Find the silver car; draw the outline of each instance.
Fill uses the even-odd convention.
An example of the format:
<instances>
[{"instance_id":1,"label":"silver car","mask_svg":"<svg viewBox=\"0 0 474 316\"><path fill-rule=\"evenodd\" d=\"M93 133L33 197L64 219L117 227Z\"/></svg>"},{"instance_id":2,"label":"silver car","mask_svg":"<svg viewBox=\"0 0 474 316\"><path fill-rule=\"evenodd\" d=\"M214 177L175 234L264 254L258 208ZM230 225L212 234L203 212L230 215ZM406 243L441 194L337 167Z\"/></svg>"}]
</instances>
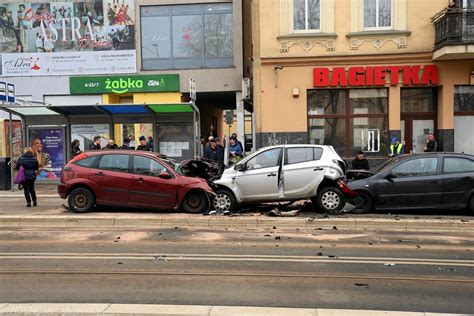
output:
<instances>
[{"instance_id":1,"label":"silver car","mask_svg":"<svg viewBox=\"0 0 474 316\"><path fill-rule=\"evenodd\" d=\"M345 198L338 186L338 180L345 175L346 167L344 162L336 152L332 146L322 145L281 145L263 148L244 159L232 167L225 170L218 180L213 181L216 189L216 196L213 202L214 208L219 211L231 211L239 204L256 204L270 202L304 200L310 198L321 210L328 212L336 212L341 210L345 204Z\"/></svg>"}]
</instances>

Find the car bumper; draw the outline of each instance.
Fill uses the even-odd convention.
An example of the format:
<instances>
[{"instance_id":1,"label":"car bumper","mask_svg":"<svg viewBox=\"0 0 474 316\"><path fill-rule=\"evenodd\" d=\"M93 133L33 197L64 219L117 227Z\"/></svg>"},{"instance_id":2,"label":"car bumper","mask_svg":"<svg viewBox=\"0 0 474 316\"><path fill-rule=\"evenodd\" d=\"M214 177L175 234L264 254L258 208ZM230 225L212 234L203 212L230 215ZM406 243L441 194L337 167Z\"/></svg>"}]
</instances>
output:
<instances>
[{"instance_id":1,"label":"car bumper","mask_svg":"<svg viewBox=\"0 0 474 316\"><path fill-rule=\"evenodd\" d=\"M58 186L58 192L59 196L63 199L65 199L67 198L68 188L65 184L60 183Z\"/></svg>"}]
</instances>

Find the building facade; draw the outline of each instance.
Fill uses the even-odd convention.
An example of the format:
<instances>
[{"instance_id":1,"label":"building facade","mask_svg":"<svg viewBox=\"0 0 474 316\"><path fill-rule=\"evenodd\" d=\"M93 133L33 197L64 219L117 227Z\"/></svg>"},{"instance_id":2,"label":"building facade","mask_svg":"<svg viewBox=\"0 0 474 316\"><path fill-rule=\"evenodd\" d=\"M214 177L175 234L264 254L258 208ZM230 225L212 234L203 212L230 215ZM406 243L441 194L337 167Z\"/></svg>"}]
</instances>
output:
<instances>
[{"instance_id":1,"label":"building facade","mask_svg":"<svg viewBox=\"0 0 474 316\"><path fill-rule=\"evenodd\" d=\"M139 135L153 136L159 149L177 159L189 158L193 152L193 110L183 105L190 101L189 79L193 78L197 87L197 106L199 110L201 130L196 133L206 136L212 123L222 137L224 133L223 109L237 110L239 125L244 126L244 108L242 100L243 53L242 14L242 1L222 0L106 0L50 1L40 0L25 2L11 0L0 3L1 28L0 47L2 62L2 80L15 84L17 97L21 104L44 106L55 112L51 114L17 110L28 116L28 127L41 129L52 125L68 126L64 131L67 142L80 136L82 148L86 148L94 133L103 136L104 146L109 138L121 145L123 138L131 134L138 140ZM133 106L125 113L127 105L144 105L143 110ZM76 105L75 110L59 107ZM26 137L29 142L32 137L26 130ZM152 107L170 105L165 109ZM70 153L65 151L64 156L69 157Z\"/></svg>"},{"instance_id":2,"label":"building facade","mask_svg":"<svg viewBox=\"0 0 474 316\"><path fill-rule=\"evenodd\" d=\"M474 88L471 84L474 64L474 47L472 43L474 26L471 22L471 1L459 1L451 8L447 0L319 0L254 0L252 4L254 105L256 116L257 146L265 146L280 143L308 143L332 145L341 156L348 159L362 149L370 159L385 158L392 138L396 138L405 144L407 152L423 152L428 132L434 132L444 150L474 154Z\"/></svg>"}]
</instances>

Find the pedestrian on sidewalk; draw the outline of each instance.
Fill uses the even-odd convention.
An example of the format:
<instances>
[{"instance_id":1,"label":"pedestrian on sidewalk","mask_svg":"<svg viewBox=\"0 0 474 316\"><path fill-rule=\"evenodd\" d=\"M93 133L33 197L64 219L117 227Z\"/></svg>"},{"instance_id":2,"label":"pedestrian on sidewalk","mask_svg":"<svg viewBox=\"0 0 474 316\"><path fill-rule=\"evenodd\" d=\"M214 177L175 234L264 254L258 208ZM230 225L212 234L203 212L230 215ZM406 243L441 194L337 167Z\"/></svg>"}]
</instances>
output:
<instances>
[{"instance_id":1,"label":"pedestrian on sidewalk","mask_svg":"<svg viewBox=\"0 0 474 316\"><path fill-rule=\"evenodd\" d=\"M35 183L37 175L37 170L39 169L39 165L38 161L33 154L33 150L30 146L23 149L23 155L19 159L16 166L16 170L19 170L22 165L24 170L25 176L25 181L26 182L22 183L25 198L27 203L26 207L31 207L31 203L33 200L33 206L37 207L37 199L35 189Z\"/></svg>"}]
</instances>

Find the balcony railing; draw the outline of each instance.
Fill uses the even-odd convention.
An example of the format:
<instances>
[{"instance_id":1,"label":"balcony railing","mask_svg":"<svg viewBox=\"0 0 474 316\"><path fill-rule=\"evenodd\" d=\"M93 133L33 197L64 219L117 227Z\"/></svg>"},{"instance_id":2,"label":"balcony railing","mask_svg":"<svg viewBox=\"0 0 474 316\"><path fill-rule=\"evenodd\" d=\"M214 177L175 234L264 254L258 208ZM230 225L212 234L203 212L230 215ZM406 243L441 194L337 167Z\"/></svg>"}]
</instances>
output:
<instances>
[{"instance_id":1,"label":"balcony railing","mask_svg":"<svg viewBox=\"0 0 474 316\"><path fill-rule=\"evenodd\" d=\"M435 50L448 45L459 45L474 44L474 10L470 9L459 9L455 10L445 10L432 19L435 26Z\"/></svg>"}]
</instances>

